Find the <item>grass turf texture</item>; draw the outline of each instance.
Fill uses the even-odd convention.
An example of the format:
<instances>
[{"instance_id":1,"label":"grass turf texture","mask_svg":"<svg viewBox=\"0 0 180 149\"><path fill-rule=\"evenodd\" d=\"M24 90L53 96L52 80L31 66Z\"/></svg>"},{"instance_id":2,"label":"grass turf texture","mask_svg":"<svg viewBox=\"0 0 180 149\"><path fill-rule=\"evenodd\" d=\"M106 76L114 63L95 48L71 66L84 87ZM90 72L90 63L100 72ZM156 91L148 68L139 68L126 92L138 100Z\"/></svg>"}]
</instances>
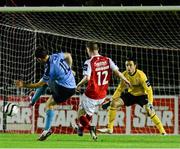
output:
<instances>
[{"instance_id":1,"label":"grass turf texture","mask_svg":"<svg viewBox=\"0 0 180 149\"><path fill-rule=\"evenodd\" d=\"M53 134L46 140L41 142L37 140L38 135L36 134L7 134L1 133L0 136L0 148L180 148L180 135L174 136L146 135L98 135L98 139L95 143L88 134L83 136L84 137L80 137L76 135L58 134Z\"/></svg>"}]
</instances>

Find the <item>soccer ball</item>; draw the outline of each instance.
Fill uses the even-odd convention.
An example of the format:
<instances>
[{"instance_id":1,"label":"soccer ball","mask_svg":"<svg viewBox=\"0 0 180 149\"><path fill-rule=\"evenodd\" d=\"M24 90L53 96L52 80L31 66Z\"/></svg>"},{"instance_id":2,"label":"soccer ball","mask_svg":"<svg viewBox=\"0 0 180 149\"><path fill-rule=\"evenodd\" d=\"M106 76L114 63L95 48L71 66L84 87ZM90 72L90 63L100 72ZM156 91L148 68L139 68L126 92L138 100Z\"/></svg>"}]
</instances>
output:
<instances>
[{"instance_id":1,"label":"soccer ball","mask_svg":"<svg viewBox=\"0 0 180 149\"><path fill-rule=\"evenodd\" d=\"M4 113L7 115L12 117L12 116L16 115L19 111L19 106L17 104L13 103L7 103L4 107Z\"/></svg>"}]
</instances>

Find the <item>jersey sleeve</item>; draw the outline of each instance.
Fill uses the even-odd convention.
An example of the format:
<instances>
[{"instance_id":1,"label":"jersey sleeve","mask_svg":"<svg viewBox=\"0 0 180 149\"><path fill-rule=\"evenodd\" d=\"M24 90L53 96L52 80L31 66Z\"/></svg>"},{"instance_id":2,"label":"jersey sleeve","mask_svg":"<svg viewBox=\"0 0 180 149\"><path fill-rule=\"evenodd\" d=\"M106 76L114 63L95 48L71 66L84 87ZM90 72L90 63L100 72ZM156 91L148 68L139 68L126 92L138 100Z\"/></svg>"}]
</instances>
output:
<instances>
[{"instance_id":1,"label":"jersey sleeve","mask_svg":"<svg viewBox=\"0 0 180 149\"><path fill-rule=\"evenodd\" d=\"M90 61L89 60L85 61L85 62L83 66L83 75L91 76L92 69L91 68Z\"/></svg>"},{"instance_id":2,"label":"jersey sleeve","mask_svg":"<svg viewBox=\"0 0 180 149\"><path fill-rule=\"evenodd\" d=\"M117 69L118 70L119 70L118 66L112 61L113 60L109 58L109 61L111 70L113 70L113 71Z\"/></svg>"},{"instance_id":3,"label":"jersey sleeve","mask_svg":"<svg viewBox=\"0 0 180 149\"><path fill-rule=\"evenodd\" d=\"M153 93L151 85L145 74L142 72L141 75L140 79L141 77L141 82L144 89L147 94L148 98L148 101L151 103L153 103Z\"/></svg>"}]
</instances>

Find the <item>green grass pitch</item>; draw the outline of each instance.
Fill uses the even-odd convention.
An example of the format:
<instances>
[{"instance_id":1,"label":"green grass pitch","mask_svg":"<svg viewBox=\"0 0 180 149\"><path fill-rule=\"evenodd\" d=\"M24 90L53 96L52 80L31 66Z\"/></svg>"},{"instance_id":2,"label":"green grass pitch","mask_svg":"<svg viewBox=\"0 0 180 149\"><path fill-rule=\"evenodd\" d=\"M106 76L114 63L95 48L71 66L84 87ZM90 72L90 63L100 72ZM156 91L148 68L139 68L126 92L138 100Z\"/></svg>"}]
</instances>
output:
<instances>
[{"instance_id":1,"label":"green grass pitch","mask_svg":"<svg viewBox=\"0 0 180 149\"><path fill-rule=\"evenodd\" d=\"M75 135L69 134L71 135L63 134L53 134L46 140L41 142L37 140L38 135L36 134L12 134L0 133L0 148L180 148L180 135L170 135L166 136L156 135L102 135L98 134L98 139L96 142L92 140L89 134L86 134L82 137L80 137L74 134Z\"/></svg>"}]
</instances>

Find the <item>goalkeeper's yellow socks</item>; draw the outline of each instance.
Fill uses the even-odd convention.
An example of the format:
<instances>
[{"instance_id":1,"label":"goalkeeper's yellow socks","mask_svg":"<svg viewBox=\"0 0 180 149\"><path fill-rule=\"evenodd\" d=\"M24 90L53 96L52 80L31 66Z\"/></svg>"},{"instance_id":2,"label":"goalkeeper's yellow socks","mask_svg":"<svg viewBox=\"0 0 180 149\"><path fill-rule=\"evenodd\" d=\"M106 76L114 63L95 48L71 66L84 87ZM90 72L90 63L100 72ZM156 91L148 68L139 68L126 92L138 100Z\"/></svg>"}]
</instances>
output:
<instances>
[{"instance_id":1,"label":"goalkeeper's yellow socks","mask_svg":"<svg viewBox=\"0 0 180 149\"><path fill-rule=\"evenodd\" d=\"M156 114L154 114L151 118L151 119L156 126L160 133L162 134L166 134L165 130L162 124L162 123Z\"/></svg>"},{"instance_id":2,"label":"goalkeeper's yellow socks","mask_svg":"<svg viewBox=\"0 0 180 149\"><path fill-rule=\"evenodd\" d=\"M117 109L112 107L111 106L108 112L108 128L109 130L113 130L114 122L116 117L116 113Z\"/></svg>"}]
</instances>

